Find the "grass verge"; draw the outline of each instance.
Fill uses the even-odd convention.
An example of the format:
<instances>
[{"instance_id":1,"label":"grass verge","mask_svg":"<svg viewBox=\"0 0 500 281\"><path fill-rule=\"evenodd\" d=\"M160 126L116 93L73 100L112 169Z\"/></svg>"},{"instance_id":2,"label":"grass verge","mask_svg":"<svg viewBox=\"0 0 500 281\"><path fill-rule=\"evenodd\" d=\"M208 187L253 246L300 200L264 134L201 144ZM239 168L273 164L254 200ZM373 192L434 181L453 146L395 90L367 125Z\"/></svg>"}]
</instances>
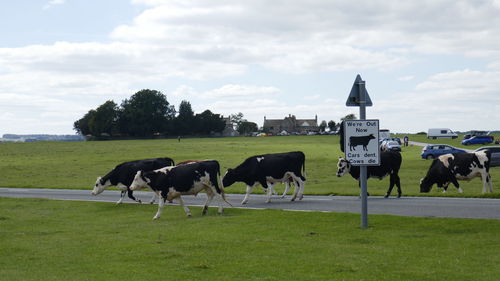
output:
<instances>
[{"instance_id":1,"label":"grass verge","mask_svg":"<svg viewBox=\"0 0 500 281\"><path fill-rule=\"evenodd\" d=\"M500 221L494 220L419 218L372 215L370 219L371 228L364 230L359 229L359 216L355 214L228 209L224 215L216 215L216 208L210 208L208 216L202 217L200 208L192 208L193 217L187 218L179 206L167 206L161 219L155 222L150 219L157 207L148 205L58 201L39 199L20 199L0 198L0 280L267 280L496 280L500 274Z\"/></svg>"}]
</instances>

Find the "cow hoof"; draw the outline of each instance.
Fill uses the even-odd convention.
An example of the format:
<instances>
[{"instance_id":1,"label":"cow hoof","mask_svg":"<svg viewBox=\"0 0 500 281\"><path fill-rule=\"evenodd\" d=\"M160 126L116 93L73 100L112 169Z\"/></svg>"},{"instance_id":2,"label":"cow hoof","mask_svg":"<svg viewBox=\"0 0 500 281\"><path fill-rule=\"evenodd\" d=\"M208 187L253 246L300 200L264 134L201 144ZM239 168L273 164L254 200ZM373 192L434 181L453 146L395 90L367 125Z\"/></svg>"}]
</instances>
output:
<instances>
[{"instance_id":1,"label":"cow hoof","mask_svg":"<svg viewBox=\"0 0 500 281\"><path fill-rule=\"evenodd\" d=\"M248 201L242 201L241 204L243 205L247 204Z\"/></svg>"},{"instance_id":2,"label":"cow hoof","mask_svg":"<svg viewBox=\"0 0 500 281\"><path fill-rule=\"evenodd\" d=\"M401 198L402 194L398 194L397 198Z\"/></svg>"},{"instance_id":3,"label":"cow hoof","mask_svg":"<svg viewBox=\"0 0 500 281\"><path fill-rule=\"evenodd\" d=\"M383 197L386 198L390 197L389 196L389 194L387 194Z\"/></svg>"},{"instance_id":4,"label":"cow hoof","mask_svg":"<svg viewBox=\"0 0 500 281\"><path fill-rule=\"evenodd\" d=\"M159 218L160 217L155 217L157 216L153 217L153 220L158 220Z\"/></svg>"}]
</instances>

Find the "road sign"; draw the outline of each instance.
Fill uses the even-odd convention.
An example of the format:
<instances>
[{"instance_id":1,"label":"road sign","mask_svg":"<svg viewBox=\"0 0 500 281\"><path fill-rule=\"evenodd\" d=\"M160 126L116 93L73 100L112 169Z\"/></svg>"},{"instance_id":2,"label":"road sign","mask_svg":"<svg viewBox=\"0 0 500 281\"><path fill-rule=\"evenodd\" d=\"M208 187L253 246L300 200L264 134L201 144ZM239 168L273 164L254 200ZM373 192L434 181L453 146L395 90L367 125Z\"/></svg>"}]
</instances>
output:
<instances>
[{"instance_id":1,"label":"road sign","mask_svg":"<svg viewBox=\"0 0 500 281\"><path fill-rule=\"evenodd\" d=\"M380 165L379 140L379 120L344 120L344 151L347 159L353 166L376 166Z\"/></svg>"},{"instance_id":2,"label":"road sign","mask_svg":"<svg viewBox=\"0 0 500 281\"><path fill-rule=\"evenodd\" d=\"M346 102L346 106L361 106L363 102L365 106L372 106L372 102L365 87L364 88L365 80L364 82L359 74L358 74L354 82L347 100ZM364 98L362 98L362 97L364 93Z\"/></svg>"}]
</instances>

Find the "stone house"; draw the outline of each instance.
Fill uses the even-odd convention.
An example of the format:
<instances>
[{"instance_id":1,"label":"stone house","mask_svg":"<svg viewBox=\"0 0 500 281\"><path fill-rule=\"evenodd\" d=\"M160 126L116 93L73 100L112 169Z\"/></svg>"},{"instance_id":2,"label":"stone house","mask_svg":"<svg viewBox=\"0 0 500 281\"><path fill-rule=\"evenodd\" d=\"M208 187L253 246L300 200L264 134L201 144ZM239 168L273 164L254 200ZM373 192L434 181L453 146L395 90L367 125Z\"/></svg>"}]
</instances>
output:
<instances>
[{"instance_id":1,"label":"stone house","mask_svg":"<svg viewBox=\"0 0 500 281\"><path fill-rule=\"evenodd\" d=\"M263 128L265 132L271 133L275 135L284 131L288 133L294 133L294 132L298 133L319 132L319 127L318 125L317 114L314 119L298 119L293 115L289 114L289 116L282 119L267 119L264 115L264 121Z\"/></svg>"}]
</instances>

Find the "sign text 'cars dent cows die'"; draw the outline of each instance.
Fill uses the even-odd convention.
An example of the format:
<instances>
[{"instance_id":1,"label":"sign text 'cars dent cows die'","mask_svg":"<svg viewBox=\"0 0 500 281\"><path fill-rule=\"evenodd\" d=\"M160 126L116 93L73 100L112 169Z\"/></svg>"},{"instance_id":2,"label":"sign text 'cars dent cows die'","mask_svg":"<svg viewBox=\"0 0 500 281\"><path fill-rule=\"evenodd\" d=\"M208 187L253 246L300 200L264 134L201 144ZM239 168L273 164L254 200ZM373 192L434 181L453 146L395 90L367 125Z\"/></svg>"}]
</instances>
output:
<instances>
[{"instance_id":1,"label":"sign text 'cars dent cows die'","mask_svg":"<svg viewBox=\"0 0 500 281\"><path fill-rule=\"evenodd\" d=\"M344 135L345 139L344 141L346 158L353 166L375 166L380 165L379 140L379 120L346 120L344 123Z\"/></svg>"}]
</instances>

